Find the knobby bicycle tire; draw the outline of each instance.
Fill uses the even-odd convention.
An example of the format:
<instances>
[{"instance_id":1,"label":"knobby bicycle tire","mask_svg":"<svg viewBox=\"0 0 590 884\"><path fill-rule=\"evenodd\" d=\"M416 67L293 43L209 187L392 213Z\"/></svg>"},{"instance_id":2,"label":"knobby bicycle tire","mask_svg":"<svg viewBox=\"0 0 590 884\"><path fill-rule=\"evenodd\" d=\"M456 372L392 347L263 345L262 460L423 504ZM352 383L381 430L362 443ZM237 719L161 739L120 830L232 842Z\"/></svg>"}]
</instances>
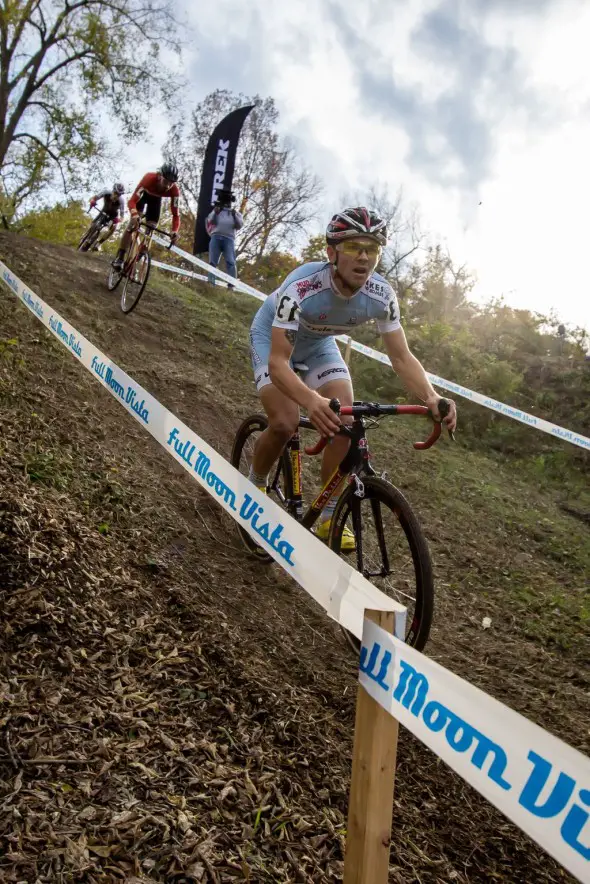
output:
<instances>
[{"instance_id":1,"label":"knobby bicycle tire","mask_svg":"<svg viewBox=\"0 0 590 884\"><path fill-rule=\"evenodd\" d=\"M414 570L416 595L414 611L409 620L406 636L406 642L419 650L423 649L428 639L432 623L434 608L434 588L431 557L426 539L418 520L405 496L391 483L377 477L362 476L365 500L376 501L390 509L395 515L404 533L411 553ZM360 507L360 497L355 499L356 483L351 483L340 496L333 516L328 544L333 551L340 554L342 532L355 505ZM349 644L357 654L360 649L360 641L347 630L342 627ZM353 552L352 556L347 556L348 562L357 554ZM360 538L356 537L357 550Z\"/></svg>"},{"instance_id":2,"label":"knobby bicycle tire","mask_svg":"<svg viewBox=\"0 0 590 884\"><path fill-rule=\"evenodd\" d=\"M233 444L230 459L231 464L240 471L242 456L247 441L255 433L262 433L268 426L268 420L264 414L254 414L245 419L237 430ZM290 460L286 452L284 452L272 475L274 485L282 474L285 498L289 499L293 496L292 477L292 468ZM258 545L248 531L238 524L237 526L240 537L249 552L256 556L257 560L262 563L269 564L275 560L262 547Z\"/></svg>"},{"instance_id":3,"label":"knobby bicycle tire","mask_svg":"<svg viewBox=\"0 0 590 884\"><path fill-rule=\"evenodd\" d=\"M118 271L111 265L109 271L109 275L107 281L107 287L109 291L113 291L117 288L121 281L123 277L123 270Z\"/></svg>"},{"instance_id":4,"label":"knobby bicycle tire","mask_svg":"<svg viewBox=\"0 0 590 884\"><path fill-rule=\"evenodd\" d=\"M138 304L145 289L150 274L151 264L151 257L149 251L145 250L139 254L128 271L124 274L126 278L121 296L120 306L123 313L128 314L133 311ZM131 278L131 275L135 273L138 265L143 259L148 263L145 272L145 276L139 288L132 301L127 306L127 300L126 296L129 285L137 285Z\"/></svg>"},{"instance_id":5,"label":"knobby bicycle tire","mask_svg":"<svg viewBox=\"0 0 590 884\"><path fill-rule=\"evenodd\" d=\"M86 231L85 231L79 242L77 249L79 251L84 251L83 247L86 242L87 239L90 231L88 230Z\"/></svg>"},{"instance_id":6,"label":"knobby bicycle tire","mask_svg":"<svg viewBox=\"0 0 590 884\"><path fill-rule=\"evenodd\" d=\"M101 226L97 226L95 218L90 226L81 239L78 248L79 251L88 251L95 242L100 232Z\"/></svg>"}]
</instances>

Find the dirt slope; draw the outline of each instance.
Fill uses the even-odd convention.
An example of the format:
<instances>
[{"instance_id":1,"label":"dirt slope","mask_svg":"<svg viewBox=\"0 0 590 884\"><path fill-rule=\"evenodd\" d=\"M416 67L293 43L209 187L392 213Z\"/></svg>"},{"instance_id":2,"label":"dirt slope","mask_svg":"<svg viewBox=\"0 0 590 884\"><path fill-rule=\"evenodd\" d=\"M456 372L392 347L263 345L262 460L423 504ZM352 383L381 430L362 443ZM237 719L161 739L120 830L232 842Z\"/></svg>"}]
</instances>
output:
<instances>
[{"instance_id":1,"label":"dirt slope","mask_svg":"<svg viewBox=\"0 0 590 884\"><path fill-rule=\"evenodd\" d=\"M355 695L355 670L336 629L298 588L274 569L264 570L244 557L226 516L2 286L0 292L0 603L3 613L0 649L0 880L9 882L324 881L341 880ZM185 289L156 276L137 312L125 318L104 285L105 263L99 258L0 233L0 256L20 277L168 407L227 456L236 425L255 405L244 344L251 303L203 287L188 304ZM439 587L438 618L429 653L583 750L588 737L587 634L579 623L565 647L514 625L513 597L490 596L488 608L504 629L475 630L480 612L473 589L487 566L438 510L438 523L424 504L438 563L454 558L461 582ZM554 882L572 879L405 731L400 742L390 880L394 882ZM441 461L430 460L407 480L412 487L434 482ZM574 593L583 591L578 562L556 564ZM554 614L543 608L538 618L543 628Z\"/></svg>"}]
</instances>

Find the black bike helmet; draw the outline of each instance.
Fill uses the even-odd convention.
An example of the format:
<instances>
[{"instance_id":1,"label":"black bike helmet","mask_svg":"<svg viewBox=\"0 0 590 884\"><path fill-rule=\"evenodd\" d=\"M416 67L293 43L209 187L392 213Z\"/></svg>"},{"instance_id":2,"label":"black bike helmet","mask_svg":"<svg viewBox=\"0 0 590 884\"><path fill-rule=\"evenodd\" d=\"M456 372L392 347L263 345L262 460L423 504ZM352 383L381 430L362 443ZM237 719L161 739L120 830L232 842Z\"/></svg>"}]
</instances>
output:
<instances>
[{"instance_id":1,"label":"black bike helmet","mask_svg":"<svg viewBox=\"0 0 590 884\"><path fill-rule=\"evenodd\" d=\"M161 175L169 181L174 182L178 180L179 175L177 166L172 162L168 162L163 163L159 171Z\"/></svg>"},{"instance_id":2,"label":"black bike helmet","mask_svg":"<svg viewBox=\"0 0 590 884\"><path fill-rule=\"evenodd\" d=\"M375 212L364 207L349 207L334 215L328 225L326 231L326 240L329 245L335 245L341 241L355 237L365 236L375 240L382 246L386 246L388 235L386 222L378 216Z\"/></svg>"}]
</instances>

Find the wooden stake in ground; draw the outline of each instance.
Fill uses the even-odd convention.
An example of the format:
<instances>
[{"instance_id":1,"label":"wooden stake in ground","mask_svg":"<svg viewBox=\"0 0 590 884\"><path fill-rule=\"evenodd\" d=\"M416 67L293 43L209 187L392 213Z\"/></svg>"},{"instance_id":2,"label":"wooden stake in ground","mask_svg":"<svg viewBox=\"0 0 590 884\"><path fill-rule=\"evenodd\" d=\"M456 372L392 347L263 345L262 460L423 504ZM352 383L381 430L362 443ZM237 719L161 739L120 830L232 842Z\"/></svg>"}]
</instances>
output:
<instances>
[{"instance_id":1,"label":"wooden stake in ground","mask_svg":"<svg viewBox=\"0 0 590 884\"><path fill-rule=\"evenodd\" d=\"M359 683L357 698L353 760L343 884L387 884L388 878L396 757L399 723L368 694ZM394 612L366 611L365 616L390 633L394 634Z\"/></svg>"},{"instance_id":2,"label":"wooden stake in ground","mask_svg":"<svg viewBox=\"0 0 590 884\"><path fill-rule=\"evenodd\" d=\"M347 340L344 358L346 365L348 366L350 365L351 353L351 345L352 341L351 337L348 337L348 342Z\"/></svg>"}]
</instances>

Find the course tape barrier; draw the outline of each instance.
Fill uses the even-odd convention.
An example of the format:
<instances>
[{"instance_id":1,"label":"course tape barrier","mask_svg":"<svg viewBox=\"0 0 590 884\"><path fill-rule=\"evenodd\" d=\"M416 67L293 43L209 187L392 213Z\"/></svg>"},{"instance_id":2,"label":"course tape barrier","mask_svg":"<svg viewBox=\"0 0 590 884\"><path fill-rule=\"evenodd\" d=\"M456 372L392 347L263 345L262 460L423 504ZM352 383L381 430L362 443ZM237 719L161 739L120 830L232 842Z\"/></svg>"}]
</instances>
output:
<instances>
[{"instance_id":1,"label":"course tape barrier","mask_svg":"<svg viewBox=\"0 0 590 884\"><path fill-rule=\"evenodd\" d=\"M206 282L208 281L208 277L203 274L194 273L183 268L176 267L156 260L151 260L151 266L169 271L176 274Z\"/></svg>"},{"instance_id":2,"label":"course tape barrier","mask_svg":"<svg viewBox=\"0 0 590 884\"><path fill-rule=\"evenodd\" d=\"M375 700L463 778L582 882L590 882L590 759L503 704L392 636L366 618L361 651L359 681Z\"/></svg>"},{"instance_id":3,"label":"course tape barrier","mask_svg":"<svg viewBox=\"0 0 590 884\"><path fill-rule=\"evenodd\" d=\"M216 451L80 333L49 305L35 294L0 260L0 273L4 282L17 297L93 376L228 513L241 527L245 528L282 568L316 600L333 619L361 638L365 609L396 611L399 635L404 636L406 608L388 597L289 515L278 504L262 493Z\"/></svg>"},{"instance_id":4,"label":"course tape barrier","mask_svg":"<svg viewBox=\"0 0 590 884\"><path fill-rule=\"evenodd\" d=\"M590 450L590 438L513 407L434 374L426 372L431 383L448 391L528 426L544 432L584 449ZM175 246L170 249L184 259L204 269L234 286L235 290L244 292L264 301L267 296L252 287L234 279L216 268ZM352 349L391 368L390 360L386 354L358 342L345 335L339 335L337 340L350 345ZM160 265L164 269L181 272L169 265ZM154 237L161 245L168 246L165 241L156 236Z\"/></svg>"}]
</instances>

